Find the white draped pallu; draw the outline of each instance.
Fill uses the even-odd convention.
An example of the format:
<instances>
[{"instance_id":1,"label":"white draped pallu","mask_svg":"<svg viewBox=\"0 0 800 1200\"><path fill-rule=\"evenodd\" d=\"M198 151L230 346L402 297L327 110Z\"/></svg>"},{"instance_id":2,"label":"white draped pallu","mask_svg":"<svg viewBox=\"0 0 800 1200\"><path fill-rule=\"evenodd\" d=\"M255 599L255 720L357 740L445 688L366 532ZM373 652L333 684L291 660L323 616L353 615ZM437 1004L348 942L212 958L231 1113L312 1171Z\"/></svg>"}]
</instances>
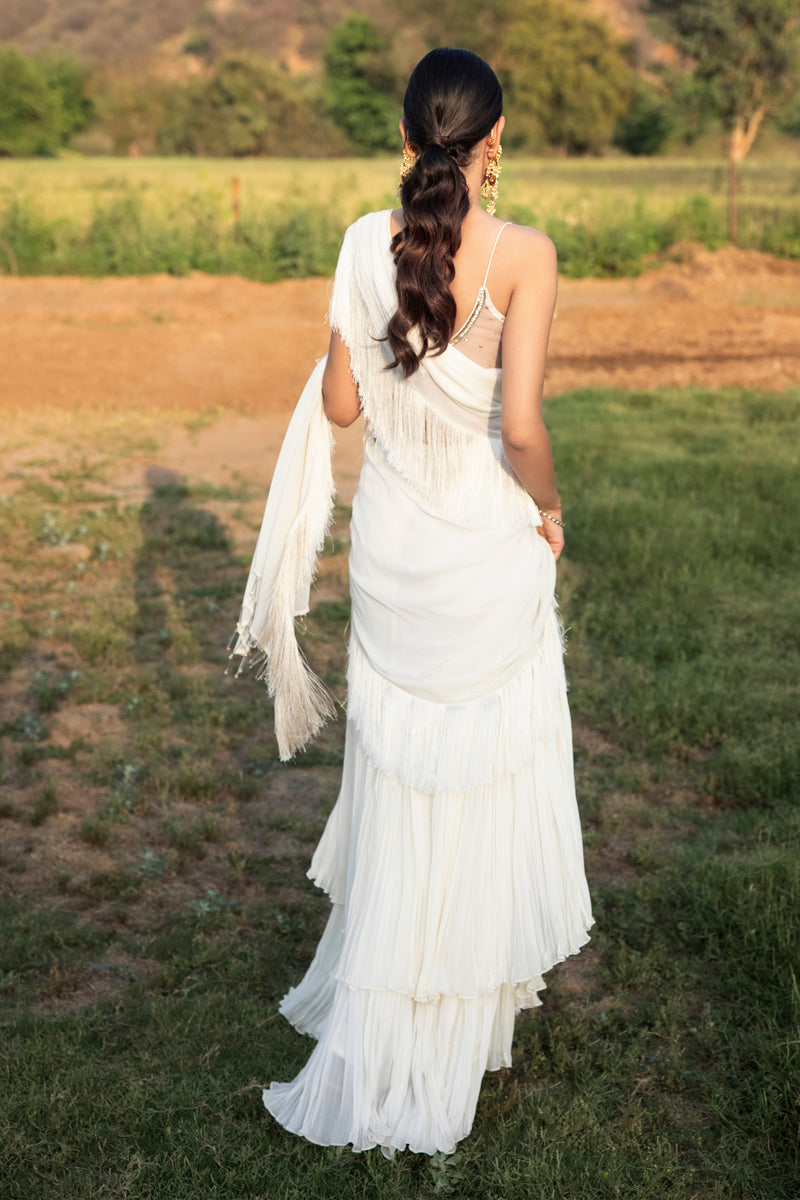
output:
<instances>
[{"instance_id":1,"label":"white draped pallu","mask_svg":"<svg viewBox=\"0 0 800 1200\"><path fill-rule=\"evenodd\" d=\"M389 213L365 215L347 230L336 272L329 321L348 346L366 421L364 459L351 521L350 583L352 604L345 755L341 790L308 872L333 902L329 920L309 971L281 1002L280 1012L318 1044L296 1079L264 1089L263 1103L283 1126L317 1144L449 1152L471 1129L483 1072L509 1065L515 1012L539 1004L544 972L586 943L592 920L573 777L571 734L552 552L537 531L540 513L507 465L500 439L501 370L478 365L452 345L404 382L382 337L396 303ZM331 512L330 438L320 391L323 359L306 387L281 450L249 579L234 651L262 663L275 706L280 755L287 759L319 728L329 712L329 697L301 659L294 636L294 616L307 610L312 572Z\"/></svg>"}]
</instances>

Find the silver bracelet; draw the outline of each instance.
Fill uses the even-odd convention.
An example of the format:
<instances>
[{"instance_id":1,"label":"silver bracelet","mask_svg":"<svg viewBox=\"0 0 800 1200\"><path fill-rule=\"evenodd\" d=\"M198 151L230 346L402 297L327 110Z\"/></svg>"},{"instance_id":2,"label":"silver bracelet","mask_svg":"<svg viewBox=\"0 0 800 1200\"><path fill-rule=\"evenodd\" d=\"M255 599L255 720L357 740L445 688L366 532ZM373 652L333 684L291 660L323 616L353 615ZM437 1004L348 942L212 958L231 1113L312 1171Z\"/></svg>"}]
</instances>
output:
<instances>
[{"instance_id":1,"label":"silver bracelet","mask_svg":"<svg viewBox=\"0 0 800 1200\"><path fill-rule=\"evenodd\" d=\"M562 529L566 528L564 522L541 509L539 511L541 516L545 517L562 528Z\"/></svg>"}]
</instances>

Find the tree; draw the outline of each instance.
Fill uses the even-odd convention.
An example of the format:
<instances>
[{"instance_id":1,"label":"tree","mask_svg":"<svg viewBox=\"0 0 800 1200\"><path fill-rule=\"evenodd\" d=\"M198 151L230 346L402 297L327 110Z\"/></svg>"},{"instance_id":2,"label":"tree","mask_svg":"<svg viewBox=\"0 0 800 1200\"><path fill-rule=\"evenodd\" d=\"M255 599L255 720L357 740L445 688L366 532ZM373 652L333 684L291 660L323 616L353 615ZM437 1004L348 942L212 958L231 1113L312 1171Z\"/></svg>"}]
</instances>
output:
<instances>
[{"instance_id":1,"label":"tree","mask_svg":"<svg viewBox=\"0 0 800 1200\"><path fill-rule=\"evenodd\" d=\"M714 90L709 83L684 70L666 70L655 66L649 79L637 79L629 107L620 120L614 135L614 144L633 155L656 155L668 145L677 144L691 145L718 119L715 114Z\"/></svg>"},{"instance_id":2,"label":"tree","mask_svg":"<svg viewBox=\"0 0 800 1200\"><path fill-rule=\"evenodd\" d=\"M52 153L61 144L62 134L60 105L58 95L48 87L47 79L39 64L27 59L11 46L0 47L0 155L26 156Z\"/></svg>"},{"instance_id":3,"label":"tree","mask_svg":"<svg viewBox=\"0 0 800 1200\"><path fill-rule=\"evenodd\" d=\"M596 152L610 142L618 119L627 109L635 76L624 49L613 40L606 26L572 5L549 0L529 0L516 6L514 18L508 23L502 45L502 77L507 96L510 144L528 145L545 142L567 152Z\"/></svg>"},{"instance_id":4,"label":"tree","mask_svg":"<svg viewBox=\"0 0 800 1200\"><path fill-rule=\"evenodd\" d=\"M640 81L635 87L630 106L620 119L614 134L614 144L633 156L658 154L664 147L672 134L674 127L668 99L653 84Z\"/></svg>"},{"instance_id":5,"label":"tree","mask_svg":"<svg viewBox=\"0 0 800 1200\"><path fill-rule=\"evenodd\" d=\"M0 47L0 154L21 156L51 154L68 142L72 134L88 126L93 116L93 105L85 86L86 72L76 61L66 56L26 58L12 46Z\"/></svg>"},{"instance_id":6,"label":"tree","mask_svg":"<svg viewBox=\"0 0 800 1200\"><path fill-rule=\"evenodd\" d=\"M730 170L730 238L735 243L738 230L738 169L751 147L766 116L780 107L797 91L797 71L800 60L800 0L650 0L649 10L657 17L677 48L693 62L695 76L712 84L719 113L729 131L728 154Z\"/></svg>"},{"instance_id":7,"label":"tree","mask_svg":"<svg viewBox=\"0 0 800 1200\"><path fill-rule=\"evenodd\" d=\"M87 91L87 79L88 73L85 67L74 59L65 55L44 55L36 60L45 78L48 88L57 97L59 114L60 140L62 144L66 144L74 133L87 129L94 119L94 104Z\"/></svg>"},{"instance_id":8,"label":"tree","mask_svg":"<svg viewBox=\"0 0 800 1200\"><path fill-rule=\"evenodd\" d=\"M210 77L192 80L188 85L173 88L165 95L154 147L160 152L222 156L268 154L288 157L312 153L333 153L347 149L347 143L326 117L317 111L308 81L291 76L285 69L250 54L239 53L226 56L218 63Z\"/></svg>"},{"instance_id":9,"label":"tree","mask_svg":"<svg viewBox=\"0 0 800 1200\"><path fill-rule=\"evenodd\" d=\"M353 13L336 27L325 46L324 59L329 111L356 147L369 154L397 148L399 135L396 128L401 115L401 105L397 97L398 81L391 67L387 44L367 18Z\"/></svg>"}]
</instances>

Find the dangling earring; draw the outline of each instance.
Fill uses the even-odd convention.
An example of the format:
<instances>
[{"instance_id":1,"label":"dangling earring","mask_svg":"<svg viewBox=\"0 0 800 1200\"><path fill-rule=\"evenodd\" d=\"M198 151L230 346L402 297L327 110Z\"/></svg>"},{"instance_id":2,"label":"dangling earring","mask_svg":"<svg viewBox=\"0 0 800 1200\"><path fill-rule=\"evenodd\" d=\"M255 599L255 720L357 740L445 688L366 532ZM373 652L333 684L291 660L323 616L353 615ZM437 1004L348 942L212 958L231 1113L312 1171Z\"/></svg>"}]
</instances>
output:
<instances>
[{"instance_id":1,"label":"dangling earring","mask_svg":"<svg viewBox=\"0 0 800 1200\"><path fill-rule=\"evenodd\" d=\"M416 156L412 156L409 151L407 142L404 142L403 149L403 153L401 171L401 177L396 190L396 197L400 197L401 188L403 183L415 164Z\"/></svg>"},{"instance_id":2,"label":"dangling earring","mask_svg":"<svg viewBox=\"0 0 800 1200\"><path fill-rule=\"evenodd\" d=\"M489 141L489 157L484 178L481 187L481 197L488 201L486 210L489 215L494 215L498 194L498 182L501 171L500 158L502 154L502 146L498 144L496 150L493 137Z\"/></svg>"}]
</instances>

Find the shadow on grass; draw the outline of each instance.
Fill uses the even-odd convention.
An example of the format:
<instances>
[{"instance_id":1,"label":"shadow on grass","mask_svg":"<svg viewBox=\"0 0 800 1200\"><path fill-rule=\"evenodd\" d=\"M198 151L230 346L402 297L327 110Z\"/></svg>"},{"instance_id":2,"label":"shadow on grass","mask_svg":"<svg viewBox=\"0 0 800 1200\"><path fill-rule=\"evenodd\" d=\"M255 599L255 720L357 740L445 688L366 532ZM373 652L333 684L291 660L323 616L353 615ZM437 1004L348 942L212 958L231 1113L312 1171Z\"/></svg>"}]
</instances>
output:
<instances>
[{"instance_id":1,"label":"shadow on grass","mask_svg":"<svg viewBox=\"0 0 800 1200\"><path fill-rule=\"evenodd\" d=\"M230 593L230 569L237 565L226 532L216 517L193 502L189 487L180 476L165 468L151 467L146 474L151 497L142 505L140 519L142 539L134 571L134 593L137 609L135 633L135 656L139 662L160 661L169 647L175 645L180 658L192 658L192 644L202 639L203 618L216 616L220 611L220 581L225 581L225 596Z\"/></svg>"}]
</instances>

